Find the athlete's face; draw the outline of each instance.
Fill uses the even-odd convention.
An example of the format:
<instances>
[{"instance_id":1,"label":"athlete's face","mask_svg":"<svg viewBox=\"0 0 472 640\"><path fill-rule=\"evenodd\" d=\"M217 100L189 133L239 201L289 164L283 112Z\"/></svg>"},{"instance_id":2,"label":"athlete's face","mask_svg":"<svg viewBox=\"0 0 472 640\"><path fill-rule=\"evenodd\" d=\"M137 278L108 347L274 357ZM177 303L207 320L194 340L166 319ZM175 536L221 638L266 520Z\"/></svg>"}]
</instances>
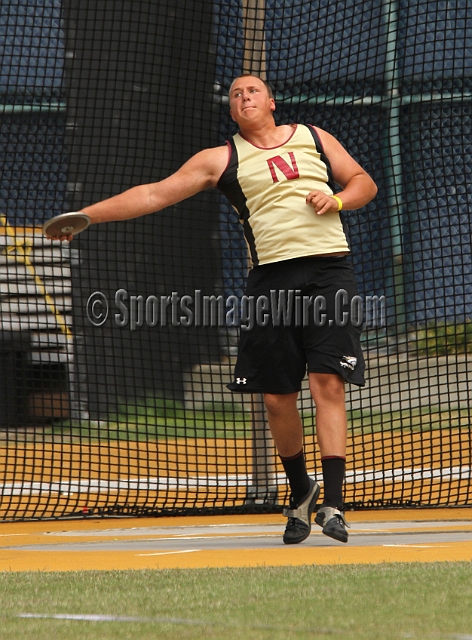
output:
<instances>
[{"instance_id":1,"label":"athlete's face","mask_svg":"<svg viewBox=\"0 0 472 640\"><path fill-rule=\"evenodd\" d=\"M241 126L268 116L275 110L275 103L274 99L270 97L266 85L259 78L251 76L245 76L234 81L230 89L229 96L230 110L231 118Z\"/></svg>"}]
</instances>

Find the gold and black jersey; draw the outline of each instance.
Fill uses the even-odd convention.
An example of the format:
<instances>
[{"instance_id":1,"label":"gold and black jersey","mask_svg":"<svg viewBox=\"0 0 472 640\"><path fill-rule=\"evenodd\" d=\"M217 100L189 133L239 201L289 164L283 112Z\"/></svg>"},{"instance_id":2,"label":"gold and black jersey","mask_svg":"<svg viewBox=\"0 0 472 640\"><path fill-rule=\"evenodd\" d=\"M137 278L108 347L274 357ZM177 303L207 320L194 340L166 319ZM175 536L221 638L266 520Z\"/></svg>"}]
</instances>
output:
<instances>
[{"instance_id":1,"label":"gold and black jersey","mask_svg":"<svg viewBox=\"0 0 472 640\"><path fill-rule=\"evenodd\" d=\"M282 145L269 149L257 147L238 134L228 141L230 152L229 162L217 185L237 211L242 223L251 261L254 266L301 257L344 252L350 252L339 213L333 212L317 215L312 206L306 204L306 195L316 189L332 196L335 187L328 158L324 154L322 144L314 126L295 125L291 137Z\"/></svg>"}]
</instances>

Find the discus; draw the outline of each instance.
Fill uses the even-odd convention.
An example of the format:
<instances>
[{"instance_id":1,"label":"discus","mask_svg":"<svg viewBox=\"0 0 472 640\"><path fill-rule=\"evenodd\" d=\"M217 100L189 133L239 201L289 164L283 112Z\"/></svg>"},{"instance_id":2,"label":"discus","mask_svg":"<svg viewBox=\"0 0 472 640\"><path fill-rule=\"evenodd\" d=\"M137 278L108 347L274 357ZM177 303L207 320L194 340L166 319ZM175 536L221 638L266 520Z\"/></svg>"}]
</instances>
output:
<instances>
[{"instance_id":1,"label":"discus","mask_svg":"<svg viewBox=\"0 0 472 640\"><path fill-rule=\"evenodd\" d=\"M50 237L56 238L57 237L75 235L85 230L90 224L90 219L88 215L82 212L71 212L58 215L44 223L42 229L44 234Z\"/></svg>"}]
</instances>

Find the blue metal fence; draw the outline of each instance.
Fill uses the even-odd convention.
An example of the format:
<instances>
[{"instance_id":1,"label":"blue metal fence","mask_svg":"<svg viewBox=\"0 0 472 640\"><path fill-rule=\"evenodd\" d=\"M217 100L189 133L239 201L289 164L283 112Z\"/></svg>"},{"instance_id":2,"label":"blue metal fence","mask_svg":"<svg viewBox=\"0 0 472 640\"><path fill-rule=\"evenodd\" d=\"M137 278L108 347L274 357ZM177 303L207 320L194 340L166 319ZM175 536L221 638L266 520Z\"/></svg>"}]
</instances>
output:
<instances>
[{"instance_id":1,"label":"blue metal fence","mask_svg":"<svg viewBox=\"0 0 472 640\"><path fill-rule=\"evenodd\" d=\"M470 111L472 79L472 48L468 46L472 33L472 17L467 15L467 1L453 2L374 0L360 4L354 0L331 2L268 0L266 6L268 80L276 89L278 121L308 121L332 132L373 176L380 188L374 204L346 216L354 261L362 294L388 296L389 322L404 332L409 324L435 319L460 320L472 317L470 241L471 161ZM218 44L218 85L227 89L233 76L242 71L242 9L228 0L215 1L217 13L215 32ZM227 218L223 207L222 237L226 289L240 291L243 282L242 239ZM232 125L222 116L222 136Z\"/></svg>"}]
</instances>

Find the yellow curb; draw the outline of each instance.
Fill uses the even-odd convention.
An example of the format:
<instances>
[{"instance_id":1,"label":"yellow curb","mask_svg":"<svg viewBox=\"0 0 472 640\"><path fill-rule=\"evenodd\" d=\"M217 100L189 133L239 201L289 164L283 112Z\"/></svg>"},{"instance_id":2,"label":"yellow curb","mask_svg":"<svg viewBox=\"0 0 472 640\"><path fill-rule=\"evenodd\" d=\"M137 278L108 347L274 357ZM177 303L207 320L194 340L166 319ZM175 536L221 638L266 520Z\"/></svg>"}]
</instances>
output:
<instances>
[{"instance_id":1,"label":"yellow curb","mask_svg":"<svg viewBox=\"0 0 472 640\"><path fill-rule=\"evenodd\" d=\"M209 516L186 516L143 518L89 518L69 520L65 519L15 522L0 522L0 544L4 536L16 534L30 534L63 531L82 531L158 527L180 527L207 526L225 524L281 524L287 521L281 514L252 514L247 515ZM413 509L371 510L346 512L346 517L349 523L364 522L374 522L428 521L435 522L468 521L472 522L472 508L462 508Z\"/></svg>"},{"instance_id":2,"label":"yellow curb","mask_svg":"<svg viewBox=\"0 0 472 640\"><path fill-rule=\"evenodd\" d=\"M82 535L79 530L72 529L68 532L45 532L33 534L23 533L0 534L0 549L17 547L22 548L36 545L49 546L54 550L57 545L64 544L88 544L123 542L138 542L159 541L172 539L177 540L182 539L183 534L189 540L194 539L198 546L198 541L203 535L206 539L245 538L262 536L266 538L274 538L277 545L282 535L283 529L282 523L277 523L280 527L280 531L267 533L261 526L261 530L253 529L250 533L233 531L226 533L220 529L217 533L208 530L203 533L193 533L190 527L185 534L179 533L167 533L164 528L152 532L140 533L140 527L134 532L122 533L127 529L118 527L114 530L103 530L103 534L95 532L88 536L86 530ZM438 524L438 526L429 526L424 531L417 528L410 527L375 528L376 523L372 523L372 529L357 529L353 523L350 534L374 532L386 535L390 533L412 534L419 535L423 533L436 533L472 532L472 524ZM320 534L318 530L314 533ZM245 524L249 524L246 520Z\"/></svg>"},{"instance_id":3,"label":"yellow curb","mask_svg":"<svg viewBox=\"0 0 472 640\"><path fill-rule=\"evenodd\" d=\"M389 563L442 562L472 561L472 541L431 545L378 546L370 547L330 547L316 548L305 546L294 548L281 547L277 549L242 549L231 552L227 550L201 551L191 549L186 552L165 551L153 552L126 551L122 552L108 551L93 552L87 551L73 552L0 550L0 571L53 571L57 572L99 570L181 569L204 568L279 566L368 564Z\"/></svg>"},{"instance_id":4,"label":"yellow curb","mask_svg":"<svg viewBox=\"0 0 472 640\"><path fill-rule=\"evenodd\" d=\"M273 524L283 526L286 518L278 514L223 516L191 516L156 518L116 518L3 523L0 527L0 571L65 571L225 567L296 566L308 564L366 564L388 562L472 561L472 542L453 542L428 544L417 542L405 545L359 547L353 544L328 547L316 547L316 540L296 547L288 547L282 544L270 549L198 550L198 540L188 542L192 547L182 551L169 550L151 551L58 551L53 548L58 543L139 540L166 537L166 528L184 527L191 538L191 527L247 524L252 526ZM422 521L434 522L436 526L428 527L428 531L441 531L468 530L472 524L472 508L454 509L417 509L351 512L348 516L350 523L378 523ZM36 544L51 545L51 551L24 550L17 548ZM161 531L140 536L140 530L151 527ZM112 534L114 529L126 533L118 538ZM104 533L92 537L91 531ZM408 526L404 531L419 531ZM210 529L207 537L213 537ZM46 533L55 533L49 538ZM457 525L458 520L465 524Z\"/></svg>"}]
</instances>

